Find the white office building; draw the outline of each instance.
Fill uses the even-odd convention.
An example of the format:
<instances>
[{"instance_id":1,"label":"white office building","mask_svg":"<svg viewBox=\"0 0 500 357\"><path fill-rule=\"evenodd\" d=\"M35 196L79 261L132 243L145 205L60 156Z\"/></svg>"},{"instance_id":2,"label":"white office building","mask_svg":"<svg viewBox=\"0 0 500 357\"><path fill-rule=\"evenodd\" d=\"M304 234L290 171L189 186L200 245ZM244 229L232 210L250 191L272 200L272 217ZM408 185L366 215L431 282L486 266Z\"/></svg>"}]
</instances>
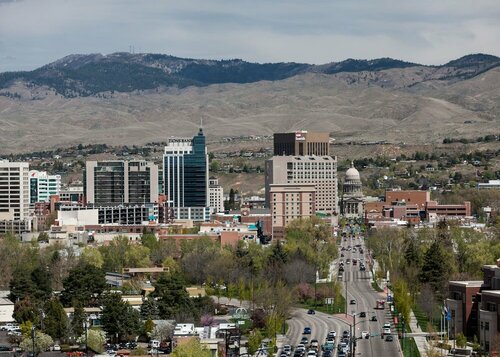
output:
<instances>
[{"instance_id":1,"label":"white office building","mask_svg":"<svg viewBox=\"0 0 500 357\"><path fill-rule=\"evenodd\" d=\"M50 175L44 171L40 171L32 170L29 172L30 182L30 203L43 202L49 202L52 195L59 195L61 190L61 175Z\"/></svg>"},{"instance_id":2,"label":"white office building","mask_svg":"<svg viewBox=\"0 0 500 357\"><path fill-rule=\"evenodd\" d=\"M0 160L0 234L11 231L17 233L25 232L31 230L31 226L29 214L30 198L29 164L24 162L10 162L7 160Z\"/></svg>"},{"instance_id":3,"label":"white office building","mask_svg":"<svg viewBox=\"0 0 500 357\"><path fill-rule=\"evenodd\" d=\"M211 213L224 212L224 195L223 188L218 184L218 180L214 177L209 177L209 205Z\"/></svg>"}]
</instances>

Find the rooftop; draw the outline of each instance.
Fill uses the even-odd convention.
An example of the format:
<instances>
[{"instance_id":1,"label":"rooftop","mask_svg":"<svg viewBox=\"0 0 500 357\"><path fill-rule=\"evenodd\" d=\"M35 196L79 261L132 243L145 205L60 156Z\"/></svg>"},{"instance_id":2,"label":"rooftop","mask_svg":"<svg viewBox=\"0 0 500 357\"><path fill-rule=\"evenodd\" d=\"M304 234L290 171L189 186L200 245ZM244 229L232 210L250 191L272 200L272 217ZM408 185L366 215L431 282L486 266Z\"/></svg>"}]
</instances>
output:
<instances>
[{"instance_id":1,"label":"rooftop","mask_svg":"<svg viewBox=\"0 0 500 357\"><path fill-rule=\"evenodd\" d=\"M450 281L449 284L452 285L460 286L473 287L480 287L482 286L484 282L482 280L480 281Z\"/></svg>"}]
</instances>

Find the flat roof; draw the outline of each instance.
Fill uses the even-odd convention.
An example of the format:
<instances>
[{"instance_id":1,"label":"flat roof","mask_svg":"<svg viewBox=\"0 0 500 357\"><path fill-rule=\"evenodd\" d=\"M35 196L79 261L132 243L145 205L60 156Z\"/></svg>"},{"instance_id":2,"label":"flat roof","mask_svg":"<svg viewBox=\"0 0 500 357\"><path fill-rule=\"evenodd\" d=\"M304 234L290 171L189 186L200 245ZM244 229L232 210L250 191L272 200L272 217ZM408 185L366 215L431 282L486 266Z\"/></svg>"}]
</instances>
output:
<instances>
[{"instance_id":1,"label":"flat roof","mask_svg":"<svg viewBox=\"0 0 500 357\"><path fill-rule=\"evenodd\" d=\"M0 305L14 305L14 303L10 300L7 298L1 297L0 300Z\"/></svg>"},{"instance_id":2,"label":"flat roof","mask_svg":"<svg viewBox=\"0 0 500 357\"><path fill-rule=\"evenodd\" d=\"M500 290L485 290L480 293L483 295L487 295L500 296Z\"/></svg>"},{"instance_id":3,"label":"flat roof","mask_svg":"<svg viewBox=\"0 0 500 357\"><path fill-rule=\"evenodd\" d=\"M449 281L449 284L452 285L475 287L480 287L482 286L484 282L482 281Z\"/></svg>"}]
</instances>

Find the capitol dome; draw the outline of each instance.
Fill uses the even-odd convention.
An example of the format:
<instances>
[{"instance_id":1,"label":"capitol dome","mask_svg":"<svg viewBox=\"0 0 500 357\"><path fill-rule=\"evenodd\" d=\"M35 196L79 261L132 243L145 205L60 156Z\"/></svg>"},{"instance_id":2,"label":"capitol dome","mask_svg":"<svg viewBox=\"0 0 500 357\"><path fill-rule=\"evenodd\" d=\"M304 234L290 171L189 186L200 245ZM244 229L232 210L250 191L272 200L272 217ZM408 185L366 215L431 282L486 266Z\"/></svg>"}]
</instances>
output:
<instances>
[{"instance_id":1,"label":"capitol dome","mask_svg":"<svg viewBox=\"0 0 500 357\"><path fill-rule=\"evenodd\" d=\"M354 167L353 162L351 162L351 166L346 172L345 177L345 181L361 181L359 171L355 168Z\"/></svg>"}]
</instances>

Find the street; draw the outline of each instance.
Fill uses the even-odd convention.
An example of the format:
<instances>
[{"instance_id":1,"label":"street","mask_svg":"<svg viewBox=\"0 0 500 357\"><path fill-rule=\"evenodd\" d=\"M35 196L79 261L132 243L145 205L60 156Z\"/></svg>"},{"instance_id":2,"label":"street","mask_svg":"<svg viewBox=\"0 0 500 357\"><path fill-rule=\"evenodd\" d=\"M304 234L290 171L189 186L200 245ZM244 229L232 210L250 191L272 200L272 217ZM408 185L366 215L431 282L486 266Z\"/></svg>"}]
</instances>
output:
<instances>
[{"instance_id":1,"label":"street","mask_svg":"<svg viewBox=\"0 0 500 357\"><path fill-rule=\"evenodd\" d=\"M381 310L375 309L376 301L385 298L385 294L377 292L372 288L370 281L370 273L367 266L367 271L360 271L360 262L365 260L367 250L362 239L358 238L347 238L342 240L341 247L339 247L339 258L331 265L335 267L334 273L330 272L331 278L336 279L340 262L343 261L345 270L342 275L343 295L347 286L347 315L343 314L330 315L316 311L315 315L308 315L306 309L293 309L292 318L287 321L289 328L284 342L296 346L305 335L309 340L316 339L323 344L329 331L337 331L336 345L345 330L350 331L350 325L354 324L354 335L357 339L355 350L356 356L386 357L401 356L397 334L387 309ZM391 323L391 331L394 337L394 341L387 341L381 337L383 323ZM368 340L360 338L363 331L368 331L371 336ZM305 327L311 327L311 336L302 334ZM365 312L366 317L359 317L360 312ZM376 316L377 321L371 321L372 316ZM362 245L354 251L355 245ZM350 304L350 300L355 300L355 304ZM357 260L356 266L353 263L353 259ZM340 252L342 246L346 250ZM362 255L359 248L364 249ZM345 257L340 257L342 252ZM335 357L338 352L336 348Z\"/></svg>"}]
</instances>

